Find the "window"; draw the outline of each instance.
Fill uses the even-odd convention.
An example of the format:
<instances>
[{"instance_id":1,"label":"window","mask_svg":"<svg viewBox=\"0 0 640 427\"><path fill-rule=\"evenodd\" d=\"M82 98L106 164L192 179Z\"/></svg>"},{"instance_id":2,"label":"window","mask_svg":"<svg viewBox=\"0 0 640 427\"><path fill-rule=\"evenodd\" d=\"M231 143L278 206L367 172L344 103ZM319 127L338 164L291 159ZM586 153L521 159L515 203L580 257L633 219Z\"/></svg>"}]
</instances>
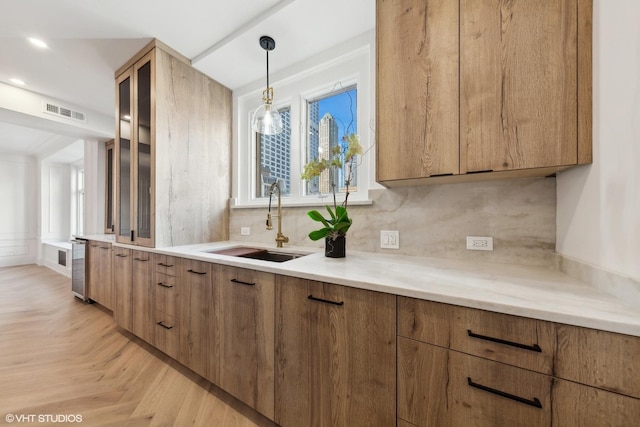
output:
<instances>
[{"instance_id":1,"label":"window","mask_svg":"<svg viewBox=\"0 0 640 427\"><path fill-rule=\"evenodd\" d=\"M331 152L335 147L344 145L344 136L349 133L357 133L357 87L350 87L337 93L333 92L327 96L307 102L307 153L305 162L317 159L329 158ZM329 175L331 171L327 170L319 177L306 182L306 194L327 194L332 192L331 182L335 182L338 191L346 192L345 179L346 169L342 169L335 178ZM353 176L350 191L357 191L357 180L356 169Z\"/></svg>"},{"instance_id":2,"label":"window","mask_svg":"<svg viewBox=\"0 0 640 427\"><path fill-rule=\"evenodd\" d=\"M256 197L261 198L269 196L269 188L275 181L280 181L281 185L282 196L289 196L291 191L291 119L290 108L280 110L280 112L283 123L283 133L276 135L268 135L256 134L257 148L258 158L256 162L258 169L256 175L258 179L256 186Z\"/></svg>"},{"instance_id":3,"label":"window","mask_svg":"<svg viewBox=\"0 0 640 427\"><path fill-rule=\"evenodd\" d=\"M322 176L312 182L302 181L301 176L305 164L311 160L327 154L331 147L343 144L342 138L345 133L356 133L367 154L358 159L357 168L350 187L350 202L368 204L368 189L375 184L371 165L375 164L375 150L367 150L373 146L374 82L371 73L375 66L374 44L375 36L373 31L273 75L274 105L281 112L285 131L281 135L267 136L253 132L250 125L253 112L261 105L262 81L233 91L236 112L234 116L233 173L232 177L233 207L266 207L268 203L268 190L273 182L280 182L284 206L320 206L326 204L331 193L330 179ZM333 181L338 187L338 193L344 193L345 171L339 171Z\"/></svg>"},{"instance_id":4,"label":"window","mask_svg":"<svg viewBox=\"0 0 640 427\"><path fill-rule=\"evenodd\" d=\"M77 212L76 221L76 232L80 235L84 233L84 206L85 196L84 169L79 169L77 173L76 192L76 214Z\"/></svg>"}]
</instances>

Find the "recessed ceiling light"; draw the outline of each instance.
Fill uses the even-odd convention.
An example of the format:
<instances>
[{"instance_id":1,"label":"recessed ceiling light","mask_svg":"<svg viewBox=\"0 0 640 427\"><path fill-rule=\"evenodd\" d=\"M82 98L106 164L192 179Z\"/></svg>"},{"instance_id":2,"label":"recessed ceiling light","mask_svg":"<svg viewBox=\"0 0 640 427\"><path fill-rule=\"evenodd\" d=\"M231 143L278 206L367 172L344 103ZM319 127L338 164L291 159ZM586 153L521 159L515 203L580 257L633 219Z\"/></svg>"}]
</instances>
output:
<instances>
[{"instance_id":1,"label":"recessed ceiling light","mask_svg":"<svg viewBox=\"0 0 640 427\"><path fill-rule=\"evenodd\" d=\"M26 86L26 82L23 81L23 80L15 78L13 78L9 79L10 82L16 85L22 86Z\"/></svg>"},{"instance_id":2,"label":"recessed ceiling light","mask_svg":"<svg viewBox=\"0 0 640 427\"><path fill-rule=\"evenodd\" d=\"M43 41L39 39L31 37L29 37L28 40L33 45L43 49L48 48L48 45Z\"/></svg>"}]
</instances>

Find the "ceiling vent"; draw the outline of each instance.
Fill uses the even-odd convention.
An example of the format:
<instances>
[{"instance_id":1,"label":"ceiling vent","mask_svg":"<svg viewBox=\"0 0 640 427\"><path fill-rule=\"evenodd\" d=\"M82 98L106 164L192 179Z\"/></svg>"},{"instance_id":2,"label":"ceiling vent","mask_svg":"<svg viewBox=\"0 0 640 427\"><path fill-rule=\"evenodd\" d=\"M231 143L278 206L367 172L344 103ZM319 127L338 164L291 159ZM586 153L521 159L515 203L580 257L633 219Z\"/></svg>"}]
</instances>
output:
<instances>
[{"instance_id":1,"label":"ceiling vent","mask_svg":"<svg viewBox=\"0 0 640 427\"><path fill-rule=\"evenodd\" d=\"M49 114L68 119L80 122L86 123L86 117L84 113L80 112L58 105L54 104L50 102L44 101L43 104L43 112Z\"/></svg>"}]
</instances>

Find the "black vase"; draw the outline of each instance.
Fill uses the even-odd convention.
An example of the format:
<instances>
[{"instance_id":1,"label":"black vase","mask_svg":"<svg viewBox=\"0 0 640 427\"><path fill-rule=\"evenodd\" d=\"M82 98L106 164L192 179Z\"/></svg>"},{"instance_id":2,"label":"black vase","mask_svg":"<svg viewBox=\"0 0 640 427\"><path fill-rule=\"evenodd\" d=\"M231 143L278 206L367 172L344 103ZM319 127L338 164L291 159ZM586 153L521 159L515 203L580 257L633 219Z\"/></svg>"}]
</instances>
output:
<instances>
[{"instance_id":1,"label":"black vase","mask_svg":"<svg viewBox=\"0 0 640 427\"><path fill-rule=\"evenodd\" d=\"M325 256L333 258L341 258L345 257L346 253L346 239L344 235L341 235L334 239L327 237L325 239Z\"/></svg>"}]
</instances>

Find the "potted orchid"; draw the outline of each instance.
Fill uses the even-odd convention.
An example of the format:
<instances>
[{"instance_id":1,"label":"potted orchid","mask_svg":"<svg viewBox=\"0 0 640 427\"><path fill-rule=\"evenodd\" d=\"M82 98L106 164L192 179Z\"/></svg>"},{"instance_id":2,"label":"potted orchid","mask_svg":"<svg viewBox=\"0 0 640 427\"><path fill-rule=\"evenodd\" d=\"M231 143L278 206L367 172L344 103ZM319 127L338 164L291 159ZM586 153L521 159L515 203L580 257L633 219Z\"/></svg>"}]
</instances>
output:
<instances>
[{"instance_id":1,"label":"potted orchid","mask_svg":"<svg viewBox=\"0 0 640 427\"><path fill-rule=\"evenodd\" d=\"M357 156L363 152L358 136L351 132L343 137L344 143L333 148L328 158L315 159L306 164L301 178L308 181L321 176L322 172L328 171L333 200L333 206L327 205L326 210L328 214L326 217L317 210L311 210L307 214L311 219L321 223L323 227L309 233L309 239L316 241L325 238L325 256L337 258L345 257L346 234L352 224L352 220L348 215L347 207ZM336 180L337 172L345 166L345 197L343 202L338 206L336 194Z\"/></svg>"}]
</instances>

